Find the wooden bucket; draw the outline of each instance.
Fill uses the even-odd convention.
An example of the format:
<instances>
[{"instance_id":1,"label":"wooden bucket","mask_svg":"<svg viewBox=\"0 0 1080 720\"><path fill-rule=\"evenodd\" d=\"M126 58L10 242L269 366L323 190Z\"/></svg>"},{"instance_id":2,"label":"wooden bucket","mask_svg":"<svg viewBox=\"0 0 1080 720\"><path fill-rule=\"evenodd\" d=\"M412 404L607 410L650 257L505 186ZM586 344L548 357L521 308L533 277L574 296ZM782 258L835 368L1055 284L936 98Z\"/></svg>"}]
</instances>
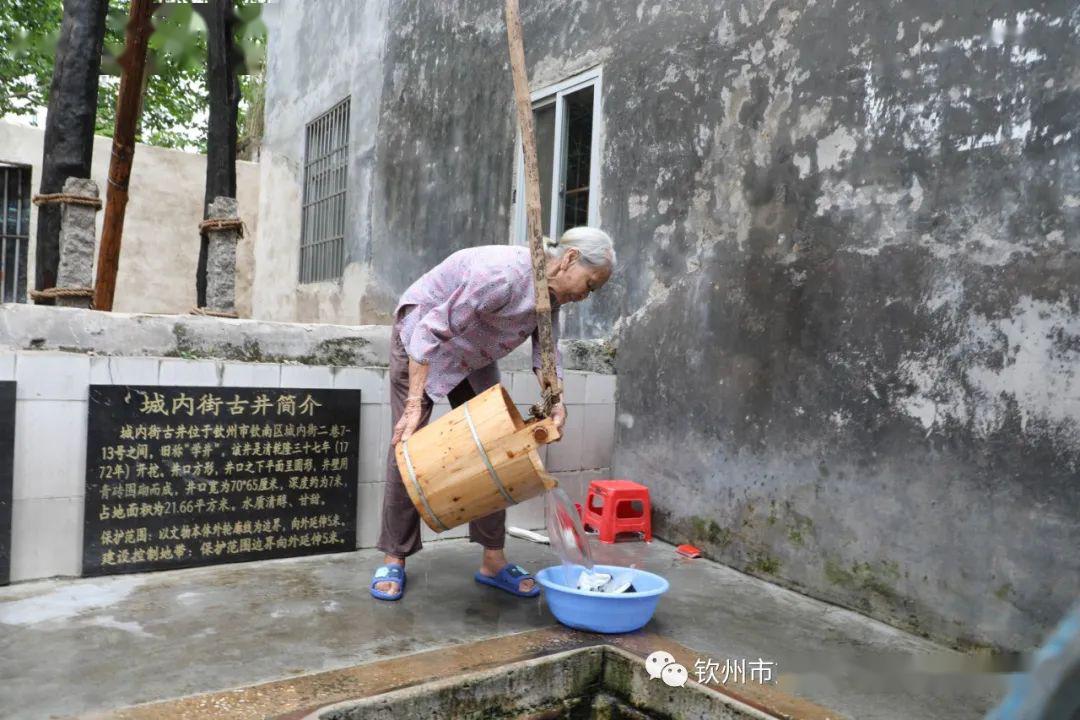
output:
<instances>
[{"instance_id":1,"label":"wooden bucket","mask_svg":"<svg viewBox=\"0 0 1080 720\"><path fill-rule=\"evenodd\" d=\"M538 446L558 440L560 435L552 420L525 422L503 386L495 385L412 435L407 441L400 442L395 449L398 466L408 494L426 524L438 533L529 499L557 486L557 482L544 468L537 451Z\"/></svg>"}]
</instances>

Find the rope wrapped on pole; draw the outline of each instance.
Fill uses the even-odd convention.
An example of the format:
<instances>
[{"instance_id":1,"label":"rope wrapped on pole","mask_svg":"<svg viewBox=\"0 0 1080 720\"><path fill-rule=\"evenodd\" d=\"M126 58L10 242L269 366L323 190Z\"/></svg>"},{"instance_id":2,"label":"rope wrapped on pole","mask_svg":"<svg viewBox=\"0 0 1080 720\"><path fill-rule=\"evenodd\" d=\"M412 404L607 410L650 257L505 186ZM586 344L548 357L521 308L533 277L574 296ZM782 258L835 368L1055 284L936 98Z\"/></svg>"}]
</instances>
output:
<instances>
[{"instance_id":1,"label":"rope wrapped on pole","mask_svg":"<svg viewBox=\"0 0 1080 720\"><path fill-rule=\"evenodd\" d=\"M93 297L95 291L91 288L70 288L55 287L42 290L34 290L30 291L30 298L36 301L40 299L51 299L63 297Z\"/></svg>"},{"instance_id":2,"label":"rope wrapped on pole","mask_svg":"<svg viewBox=\"0 0 1080 720\"><path fill-rule=\"evenodd\" d=\"M546 272L546 256L543 246L538 165L533 116L525 59L522 27L517 0L506 0L505 9L507 32L516 108L524 158L524 190L527 227L535 289L538 333L541 351L541 369L543 402L533 407L533 414L539 417L549 417L552 409L561 399L561 388L557 376L550 301Z\"/></svg>"},{"instance_id":3,"label":"rope wrapped on pole","mask_svg":"<svg viewBox=\"0 0 1080 720\"><path fill-rule=\"evenodd\" d=\"M245 235L246 227L244 221L238 218L225 218L223 219L208 219L200 222L199 227L200 233L204 233L210 231L237 230L239 238Z\"/></svg>"},{"instance_id":4,"label":"rope wrapped on pole","mask_svg":"<svg viewBox=\"0 0 1080 720\"><path fill-rule=\"evenodd\" d=\"M202 307L193 307L190 312L190 314L195 315L231 319L238 319L238 313L234 312L217 311Z\"/></svg>"},{"instance_id":5,"label":"rope wrapped on pole","mask_svg":"<svg viewBox=\"0 0 1080 720\"><path fill-rule=\"evenodd\" d=\"M65 193L53 193L49 194L38 194L33 196L32 203L37 206L59 203L89 206L99 210L103 207L100 198L83 196Z\"/></svg>"}]
</instances>

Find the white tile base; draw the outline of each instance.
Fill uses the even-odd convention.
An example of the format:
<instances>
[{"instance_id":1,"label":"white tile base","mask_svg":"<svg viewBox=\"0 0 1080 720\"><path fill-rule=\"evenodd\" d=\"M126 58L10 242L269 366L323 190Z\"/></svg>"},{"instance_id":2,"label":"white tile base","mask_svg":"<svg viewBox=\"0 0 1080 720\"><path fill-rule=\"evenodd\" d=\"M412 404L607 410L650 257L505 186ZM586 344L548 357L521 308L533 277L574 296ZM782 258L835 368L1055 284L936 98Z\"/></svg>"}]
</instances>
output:
<instances>
[{"instance_id":1,"label":"white tile base","mask_svg":"<svg viewBox=\"0 0 1080 720\"><path fill-rule=\"evenodd\" d=\"M357 547L374 547L379 533L387 451L391 432L385 368L341 368L172 358L124 357L93 357L68 353L21 351L0 354L0 379L7 376L17 379L16 436L11 573L12 581L58 576L78 576L81 569L88 384L267 387L358 388L364 392L361 406ZM569 372L566 380L569 420L563 441L540 449L545 465L575 502L583 502L588 479L608 476L614 440L614 405L605 401L614 397L613 379L594 380L592 374ZM508 524L538 530L545 528L544 499L538 498L508 509ZM535 377L529 372L503 376L525 414L534 395ZM439 539L468 537L468 524L437 534L421 524L422 538L428 542ZM437 417L450 409L445 402L437 406Z\"/></svg>"},{"instance_id":2,"label":"white tile base","mask_svg":"<svg viewBox=\"0 0 1080 720\"><path fill-rule=\"evenodd\" d=\"M11 582L58 576L77 576L81 574L82 532L84 505L84 497L28 499L14 500L12 512Z\"/></svg>"},{"instance_id":3,"label":"white tile base","mask_svg":"<svg viewBox=\"0 0 1080 720\"><path fill-rule=\"evenodd\" d=\"M18 400L16 404L15 452L14 463L13 495L16 500L72 497L84 495L86 472L87 401Z\"/></svg>"},{"instance_id":4,"label":"white tile base","mask_svg":"<svg viewBox=\"0 0 1080 720\"><path fill-rule=\"evenodd\" d=\"M357 543L357 548L370 548L375 546L379 535L381 524L381 511L385 489L385 483L366 483L360 485L358 490Z\"/></svg>"}]
</instances>

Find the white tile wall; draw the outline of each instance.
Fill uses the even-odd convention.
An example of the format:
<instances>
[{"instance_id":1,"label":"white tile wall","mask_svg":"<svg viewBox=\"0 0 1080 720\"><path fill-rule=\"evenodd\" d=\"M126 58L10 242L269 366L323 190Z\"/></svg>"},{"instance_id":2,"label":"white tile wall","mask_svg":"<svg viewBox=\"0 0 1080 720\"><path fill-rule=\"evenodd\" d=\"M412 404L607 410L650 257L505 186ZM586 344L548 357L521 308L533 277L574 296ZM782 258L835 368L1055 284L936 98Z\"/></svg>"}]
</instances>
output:
<instances>
[{"instance_id":1,"label":"white tile wall","mask_svg":"<svg viewBox=\"0 0 1080 720\"><path fill-rule=\"evenodd\" d=\"M579 473L579 479L582 489L582 498L590 483L594 480L603 480L616 479L611 474L609 466L590 470L584 470Z\"/></svg>"},{"instance_id":2,"label":"white tile wall","mask_svg":"<svg viewBox=\"0 0 1080 720\"><path fill-rule=\"evenodd\" d=\"M0 381L8 381L15 380L16 356L16 352L0 351Z\"/></svg>"},{"instance_id":3,"label":"white tile wall","mask_svg":"<svg viewBox=\"0 0 1080 720\"><path fill-rule=\"evenodd\" d=\"M376 483L385 481L387 449L389 442L389 407L380 405L362 405L360 420L360 483Z\"/></svg>"},{"instance_id":4,"label":"white tile wall","mask_svg":"<svg viewBox=\"0 0 1080 720\"><path fill-rule=\"evenodd\" d=\"M21 580L59 575L77 575L81 568L88 384L267 387L358 388L364 393L360 414L360 465L358 469L358 546L371 548L377 540L384 489L386 456L391 432L386 374L383 368L348 368L137 357L92 357L68 353L24 351L0 354L0 377L17 379L16 434L12 556L12 580ZM569 421L562 441L539 449L542 460L574 501L583 502L588 479L608 477L614 440L615 378L570 371L564 377ZM505 373L503 381L524 417L540 393L532 372ZM508 524L534 529L544 528L544 501L540 497L508 509ZM438 535L422 525L424 541L467 536L467 524ZM437 405L433 416L438 418L450 410L445 400Z\"/></svg>"},{"instance_id":5,"label":"white tile wall","mask_svg":"<svg viewBox=\"0 0 1080 720\"><path fill-rule=\"evenodd\" d=\"M563 377L564 404L575 404L613 402L614 390L614 376L600 376L611 378L610 389L608 381L602 381L594 387L591 401L589 397L587 379L595 376L578 371L567 371ZM516 371L504 374L504 384L511 393L512 398L516 404L532 405L540 401L541 395L539 385L534 374L526 371ZM509 382L511 375L513 379L512 387ZM609 394L612 400L604 400Z\"/></svg>"},{"instance_id":6,"label":"white tile wall","mask_svg":"<svg viewBox=\"0 0 1080 720\"><path fill-rule=\"evenodd\" d=\"M357 547L366 548L374 547L377 541L380 530L381 511L385 487L385 483L367 483L359 485L358 498L358 510Z\"/></svg>"},{"instance_id":7,"label":"white tile wall","mask_svg":"<svg viewBox=\"0 0 1080 720\"><path fill-rule=\"evenodd\" d=\"M333 388L333 375L329 367L282 364L281 369L281 388Z\"/></svg>"},{"instance_id":8,"label":"white tile wall","mask_svg":"<svg viewBox=\"0 0 1080 720\"><path fill-rule=\"evenodd\" d=\"M279 388L281 381L281 365L274 363L256 363L226 362L223 369L221 386L229 387Z\"/></svg>"},{"instance_id":9,"label":"white tile wall","mask_svg":"<svg viewBox=\"0 0 1080 720\"><path fill-rule=\"evenodd\" d=\"M113 384L112 379L112 373L109 365L111 358L110 356L92 356L90 359L89 384ZM157 379L157 375L155 370L154 382L156 385Z\"/></svg>"},{"instance_id":10,"label":"white tile wall","mask_svg":"<svg viewBox=\"0 0 1080 720\"><path fill-rule=\"evenodd\" d=\"M16 581L57 576L78 576L81 572L83 509L83 497L69 498L51 498L14 500L12 511L11 581Z\"/></svg>"},{"instance_id":11,"label":"white tile wall","mask_svg":"<svg viewBox=\"0 0 1080 720\"><path fill-rule=\"evenodd\" d=\"M550 472L572 471L579 470L582 466L581 462L582 458L583 438L585 431L586 415L584 411L585 406L573 406L567 408L567 421L563 428L563 435L560 441L548 445L546 467Z\"/></svg>"},{"instance_id":12,"label":"white tile wall","mask_svg":"<svg viewBox=\"0 0 1080 720\"><path fill-rule=\"evenodd\" d=\"M167 358L161 360L158 380L161 385L216 387L220 386L221 367L219 362L211 360L192 360Z\"/></svg>"},{"instance_id":13,"label":"white tile wall","mask_svg":"<svg viewBox=\"0 0 1080 720\"><path fill-rule=\"evenodd\" d=\"M338 389L361 389L361 400L363 404L380 404L388 402L389 389L385 370L370 368L331 368L333 388Z\"/></svg>"},{"instance_id":14,"label":"white tile wall","mask_svg":"<svg viewBox=\"0 0 1080 720\"><path fill-rule=\"evenodd\" d=\"M20 400L16 402L15 424L15 445L13 495L15 499L38 499L64 497L83 497L86 477L85 467L88 402L78 401Z\"/></svg>"},{"instance_id":15,"label":"white tile wall","mask_svg":"<svg viewBox=\"0 0 1080 720\"><path fill-rule=\"evenodd\" d=\"M544 497L540 496L507 508L507 525L533 530L542 529L546 527Z\"/></svg>"},{"instance_id":16,"label":"white tile wall","mask_svg":"<svg viewBox=\"0 0 1080 720\"><path fill-rule=\"evenodd\" d=\"M16 399L37 400L88 400L89 356L70 353L32 352L20 352L16 360L15 377L17 382Z\"/></svg>"},{"instance_id":17,"label":"white tile wall","mask_svg":"<svg viewBox=\"0 0 1080 720\"><path fill-rule=\"evenodd\" d=\"M581 459L581 467L586 469L610 466L614 448L614 436L615 406L611 404L605 405L585 405L585 428Z\"/></svg>"},{"instance_id":18,"label":"white tile wall","mask_svg":"<svg viewBox=\"0 0 1080 720\"><path fill-rule=\"evenodd\" d=\"M587 380L586 387L585 402L589 404L614 404L616 391L616 378L612 375L589 374Z\"/></svg>"},{"instance_id":19,"label":"white tile wall","mask_svg":"<svg viewBox=\"0 0 1080 720\"><path fill-rule=\"evenodd\" d=\"M579 404L586 402L586 380L587 374L579 371L566 371L563 378L564 402L568 404L572 403Z\"/></svg>"},{"instance_id":20,"label":"white tile wall","mask_svg":"<svg viewBox=\"0 0 1080 720\"><path fill-rule=\"evenodd\" d=\"M584 487L582 483L582 473L578 471L562 472L553 473L559 483L559 487L570 497L573 502L584 504Z\"/></svg>"},{"instance_id":21,"label":"white tile wall","mask_svg":"<svg viewBox=\"0 0 1080 720\"><path fill-rule=\"evenodd\" d=\"M511 396L516 403L530 405L540 402L541 398L540 386L534 373L529 372L516 371L512 373L513 377L513 386L511 390Z\"/></svg>"},{"instance_id":22,"label":"white tile wall","mask_svg":"<svg viewBox=\"0 0 1080 720\"><path fill-rule=\"evenodd\" d=\"M158 385L161 359L152 357L137 357L95 356L90 359L90 383L108 385Z\"/></svg>"}]
</instances>

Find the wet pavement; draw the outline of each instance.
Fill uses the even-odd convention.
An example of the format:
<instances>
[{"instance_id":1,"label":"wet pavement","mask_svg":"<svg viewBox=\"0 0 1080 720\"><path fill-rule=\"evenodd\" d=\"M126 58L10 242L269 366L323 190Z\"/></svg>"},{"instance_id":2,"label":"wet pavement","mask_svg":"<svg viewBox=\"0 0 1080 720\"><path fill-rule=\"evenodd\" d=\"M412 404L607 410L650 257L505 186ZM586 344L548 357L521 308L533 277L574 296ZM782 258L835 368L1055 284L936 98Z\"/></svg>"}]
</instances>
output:
<instances>
[{"instance_id":1,"label":"wet pavement","mask_svg":"<svg viewBox=\"0 0 1080 720\"><path fill-rule=\"evenodd\" d=\"M38 718L75 715L347 669L363 678L361 665L418 652L461 647L479 640L502 638L499 647L514 646L513 634L542 630L555 650L573 643L618 640L645 654L651 642L681 644L686 664L760 659L772 664L784 690L852 718L980 718L1002 692L998 678L903 674L911 657L948 654L943 648L850 611L825 604L706 560L686 560L663 542L593 545L598 564L637 564L667 577L672 587L644 632L615 638L561 630L540 599L519 599L473 581L480 549L463 540L433 542L409 561L407 595L396 603L375 601L368 593L369 578L381 555L370 551L112 577L41 581L0 588L0 718ZM555 562L548 547L510 538L507 556L533 571ZM264 709L245 716L222 707L221 717L265 717ZM323 699L309 692L297 706ZM860 677L859 667L875 667L874 672ZM521 643L535 642L535 634L522 636ZM202 717L215 716L203 706ZM534 654L544 648L522 648Z\"/></svg>"}]
</instances>

